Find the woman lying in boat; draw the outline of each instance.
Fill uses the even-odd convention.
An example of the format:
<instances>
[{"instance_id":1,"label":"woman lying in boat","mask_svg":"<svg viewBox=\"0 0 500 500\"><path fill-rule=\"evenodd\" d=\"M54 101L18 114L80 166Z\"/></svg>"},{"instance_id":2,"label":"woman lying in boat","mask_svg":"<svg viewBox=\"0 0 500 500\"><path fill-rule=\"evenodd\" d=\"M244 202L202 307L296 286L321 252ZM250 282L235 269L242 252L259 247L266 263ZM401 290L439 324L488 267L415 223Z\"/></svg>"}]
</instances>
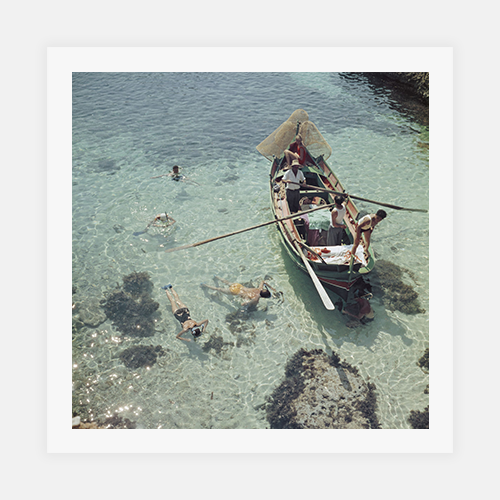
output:
<instances>
[{"instance_id":1,"label":"woman lying in boat","mask_svg":"<svg viewBox=\"0 0 500 500\"><path fill-rule=\"evenodd\" d=\"M370 244L371 234L376 225L386 218L387 214L384 210L378 210L376 214L369 214L361 218L358 222L355 235L354 242L351 252L354 256L358 247L362 236L365 243L365 248L367 252Z\"/></svg>"},{"instance_id":2,"label":"woman lying in boat","mask_svg":"<svg viewBox=\"0 0 500 500\"><path fill-rule=\"evenodd\" d=\"M264 281L262 281L258 288L248 288L238 283L232 283L214 275L214 279L217 279L230 286L227 288L221 288L208 285L201 282L201 286L224 293L228 295L238 296L244 299L249 299L241 304L243 307L252 308L256 307L261 297L270 298L271 294L269 288L275 292L277 291Z\"/></svg>"}]
</instances>

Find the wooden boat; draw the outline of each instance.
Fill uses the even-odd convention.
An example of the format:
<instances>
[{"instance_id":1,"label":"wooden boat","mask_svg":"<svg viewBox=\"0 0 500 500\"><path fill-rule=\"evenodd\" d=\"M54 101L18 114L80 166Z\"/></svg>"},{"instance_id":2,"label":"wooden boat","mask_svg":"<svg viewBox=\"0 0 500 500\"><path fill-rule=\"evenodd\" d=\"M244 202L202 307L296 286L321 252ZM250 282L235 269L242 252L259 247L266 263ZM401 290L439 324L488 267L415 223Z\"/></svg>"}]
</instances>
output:
<instances>
[{"instance_id":1,"label":"wooden boat","mask_svg":"<svg viewBox=\"0 0 500 500\"><path fill-rule=\"evenodd\" d=\"M371 246L367 251L362 238L355 259L351 260L349 251L352 247L359 212L352 200L348 198L344 220L347 227L340 247L326 247L326 230L314 229L305 215L295 218L276 222L285 249L297 266L323 285L330 289L345 302L352 301L355 291L364 289L367 285L362 279L374 268L374 257ZM276 220L291 215L286 198L284 183L281 182L287 165L284 155L284 151L294 145L296 136L299 132L306 151L305 161L301 169L306 179L307 188L300 188L301 207L308 200L315 200L318 207L325 206L324 210L315 210L316 214L322 213L329 225L330 210L336 194L327 192L328 190L344 193L345 189L326 161L332 152L331 148L313 123L309 121L308 114L304 110L299 109L258 146L257 150L272 162L269 183L272 210ZM321 288L315 283L321 297Z\"/></svg>"}]
</instances>

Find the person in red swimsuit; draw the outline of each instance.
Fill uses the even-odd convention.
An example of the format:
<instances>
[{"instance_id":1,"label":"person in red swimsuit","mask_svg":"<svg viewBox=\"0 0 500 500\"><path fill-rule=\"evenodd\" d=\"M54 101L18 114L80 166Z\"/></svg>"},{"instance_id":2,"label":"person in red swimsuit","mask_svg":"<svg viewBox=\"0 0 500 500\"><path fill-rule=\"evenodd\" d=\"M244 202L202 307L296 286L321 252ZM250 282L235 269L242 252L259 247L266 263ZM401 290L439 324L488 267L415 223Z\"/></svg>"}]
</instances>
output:
<instances>
[{"instance_id":1,"label":"person in red swimsuit","mask_svg":"<svg viewBox=\"0 0 500 500\"><path fill-rule=\"evenodd\" d=\"M304 165L306 157L306 150L303 144L301 135L297 134L295 142L290 145L289 149L285 150L284 153L286 164L286 166L290 166L293 160L298 160L300 165Z\"/></svg>"}]
</instances>

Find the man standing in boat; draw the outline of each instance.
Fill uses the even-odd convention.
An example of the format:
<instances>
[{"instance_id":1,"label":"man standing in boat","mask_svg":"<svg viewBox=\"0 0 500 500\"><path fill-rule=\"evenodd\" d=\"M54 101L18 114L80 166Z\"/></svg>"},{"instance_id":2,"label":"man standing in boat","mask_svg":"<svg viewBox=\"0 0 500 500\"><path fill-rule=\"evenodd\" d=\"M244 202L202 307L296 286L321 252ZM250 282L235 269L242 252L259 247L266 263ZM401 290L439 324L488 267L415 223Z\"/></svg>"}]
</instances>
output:
<instances>
[{"instance_id":1,"label":"man standing in boat","mask_svg":"<svg viewBox=\"0 0 500 500\"><path fill-rule=\"evenodd\" d=\"M351 255L355 255L357 248L359 245L362 235L363 237L366 251L368 251L370 244L371 234L376 225L382 221L387 215L385 211L381 209L382 210L378 210L376 214L369 214L360 219L357 225L355 237L353 246L351 251Z\"/></svg>"},{"instance_id":2,"label":"man standing in boat","mask_svg":"<svg viewBox=\"0 0 500 500\"><path fill-rule=\"evenodd\" d=\"M291 213L295 213L300 211L300 192L299 194L300 187L299 183L305 184L305 178L303 173L299 169L299 162L296 158L292 163L291 168L287 170L283 177L282 182L286 184L286 196L289 207Z\"/></svg>"},{"instance_id":3,"label":"man standing in boat","mask_svg":"<svg viewBox=\"0 0 500 500\"><path fill-rule=\"evenodd\" d=\"M330 225L328 230L327 239L327 246L336 246L341 245L342 235L344 230L346 226L343 222L344 217L346 213L345 198L341 195L336 195L334 199L335 205L331 212L331 218Z\"/></svg>"}]
</instances>

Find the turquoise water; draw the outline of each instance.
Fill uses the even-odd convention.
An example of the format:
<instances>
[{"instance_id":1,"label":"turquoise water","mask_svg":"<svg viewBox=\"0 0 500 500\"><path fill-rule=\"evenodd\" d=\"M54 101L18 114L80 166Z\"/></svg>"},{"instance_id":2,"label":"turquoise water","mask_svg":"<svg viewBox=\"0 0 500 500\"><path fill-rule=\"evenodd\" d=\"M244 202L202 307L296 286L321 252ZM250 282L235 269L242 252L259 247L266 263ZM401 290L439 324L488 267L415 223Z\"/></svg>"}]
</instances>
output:
<instances>
[{"instance_id":1,"label":"turquoise water","mask_svg":"<svg viewBox=\"0 0 500 500\"><path fill-rule=\"evenodd\" d=\"M347 328L345 316L325 310L309 277L295 267L281 246L276 227L270 226L177 252L165 253L165 249L190 244L270 220L268 181L270 163L254 148L298 108L304 108L332 147L334 153L328 161L350 194L407 207L428 208L429 178L428 129L400 110L385 89L373 87L362 75L326 73L74 73L73 78L73 272L75 320L83 307L100 310L97 304L132 272L149 272L153 286L152 298L160 304L155 335L143 338L123 336L108 320L92 328L77 322L73 332L73 411L84 419L102 419L115 413L136 423L138 428L267 428L264 401L283 380L286 362L299 348L334 350L377 386L379 420L383 428L411 428L407 420L410 410L424 410L430 399L424 392L430 378L416 365L429 343L429 214L388 210L388 216L371 237L377 258L389 261L413 273L404 280L418 292L423 314L410 315L387 309L379 295L371 300L376 320L358 328ZM264 277L284 295L284 301L262 299L257 310L234 325L225 317L239 308L237 300L201 289L200 282L214 284L214 273L230 281L258 284ZM188 343L174 339L180 328L161 285L172 283L195 320L209 319L208 329L198 341ZM127 368L118 355L124 350L134 345L161 346L165 353L151 367ZM165 210L178 222L167 230L152 228L137 237L156 214ZM152 178L169 172L176 163L189 182L174 182L168 177ZM214 334L224 342L222 350L202 349ZM377 211L377 205L356 202L361 211Z\"/></svg>"}]
</instances>

